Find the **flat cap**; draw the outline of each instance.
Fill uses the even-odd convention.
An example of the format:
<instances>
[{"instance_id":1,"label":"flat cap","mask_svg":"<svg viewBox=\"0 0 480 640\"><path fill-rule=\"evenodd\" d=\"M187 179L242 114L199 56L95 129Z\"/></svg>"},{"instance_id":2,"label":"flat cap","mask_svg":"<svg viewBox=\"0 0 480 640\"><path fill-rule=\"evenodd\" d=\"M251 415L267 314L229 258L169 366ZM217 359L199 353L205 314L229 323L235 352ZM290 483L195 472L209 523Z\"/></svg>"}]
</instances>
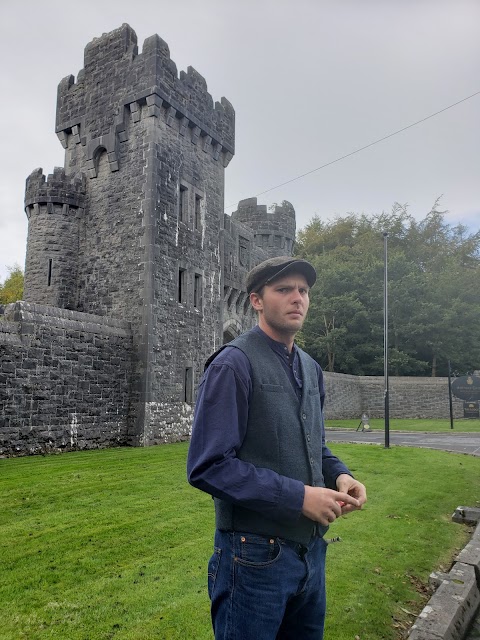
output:
<instances>
[{"instance_id":1,"label":"flat cap","mask_svg":"<svg viewBox=\"0 0 480 640\"><path fill-rule=\"evenodd\" d=\"M286 275L289 273L299 273L303 275L308 283L309 287L313 286L316 280L316 272L314 267L307 261L302 259L289 256L278 256L266 260L253 268L247 275L246 283L247 293L256 292L260 290L263 286L282 275Z\"/></svg>"}]
</instances>

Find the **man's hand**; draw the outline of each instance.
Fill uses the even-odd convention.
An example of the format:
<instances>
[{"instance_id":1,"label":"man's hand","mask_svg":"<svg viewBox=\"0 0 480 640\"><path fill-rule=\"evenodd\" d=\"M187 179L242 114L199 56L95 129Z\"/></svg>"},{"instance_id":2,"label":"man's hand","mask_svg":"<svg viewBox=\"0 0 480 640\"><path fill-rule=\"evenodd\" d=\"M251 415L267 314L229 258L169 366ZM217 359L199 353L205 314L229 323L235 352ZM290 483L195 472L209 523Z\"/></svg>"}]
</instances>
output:
<instances>
[{"instance_id":1,"label":"man's hand","mask_svg":"<svg viewBox=\"0 0 480 640\"><path fill-rule=\"evenodd\" d=\"M350 503L346 503L341 507L342 511L342 515L350 512L354 510L361 509L363 504L365 503L367 499L365 486L347 474L340 474L336 480L336 485L339 492L345 493L354 498L358 501L358 507Z\"/></svg>"},{"instance_id":2,"label":"man's hand","mask_svg":"<svg viewBox=\"0 0 480 640\"><path fill-rule=\"evenodd\" d=\"M360 509L361 505L358 499L346 492L335 491L327 488L313 487L305 484L305 494L302 512L306 517L323 525L327 526L344 513L356 509ZM347 476L352 480L351 476Z\"/></svg>"}]
</instances>

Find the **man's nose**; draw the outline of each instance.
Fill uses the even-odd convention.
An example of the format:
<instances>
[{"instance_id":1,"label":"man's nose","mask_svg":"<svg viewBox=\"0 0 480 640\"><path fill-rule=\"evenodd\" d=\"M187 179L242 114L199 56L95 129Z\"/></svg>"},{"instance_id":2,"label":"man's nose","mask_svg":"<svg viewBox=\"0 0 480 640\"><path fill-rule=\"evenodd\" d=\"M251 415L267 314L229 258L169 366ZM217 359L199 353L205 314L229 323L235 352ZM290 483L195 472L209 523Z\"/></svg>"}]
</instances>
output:
<instances>
[{"instance_id":1,"label":"man's nose","mask_svg":"<svg viewBox=\"0 0 480 640\"><path fill-rule=\"evenodd\" d=\"M292 301L296 302L300 302L302 301L302 297L298 287L295 287L292 291Z\"/></svg>"}]
</instances>

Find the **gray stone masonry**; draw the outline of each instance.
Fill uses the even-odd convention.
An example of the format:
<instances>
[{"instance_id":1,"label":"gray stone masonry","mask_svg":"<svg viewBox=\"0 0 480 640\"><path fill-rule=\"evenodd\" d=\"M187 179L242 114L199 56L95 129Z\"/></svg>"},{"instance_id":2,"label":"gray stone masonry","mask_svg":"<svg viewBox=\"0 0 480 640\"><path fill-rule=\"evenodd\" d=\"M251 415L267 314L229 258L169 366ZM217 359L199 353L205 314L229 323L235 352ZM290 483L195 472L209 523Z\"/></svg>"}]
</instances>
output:
<instances>
[{"instance_id":1,"label":"gray stone masonry","mask_svg":"<svg viewBox=\"0 0 480 640\"><path fill-rule=\"evenodd\" d=\"M0 455L28 454L123 445L127 443L127 427L131 392L132 332L128 322L22 302L6 305L4 318L0 322Z\"/></svg>"},{"instance_id":2,"label":"gray stone masonry","mask_svg":"<svg viewBox=\"0 0 480 640\"><path fill-rule=\"evenodd\" d=\"M382 376L355 376L335 373L325 372L326 399L325 414L327 419L358 418L365 412L372 418L380 418L384 416L384 380ZM440 418L449 419L449 412L448 379L441 377L434 378L406 377L389 376L390 417L394 418ZM453 397L453 410L455 418L463 418L463 401Z\"/></svg>"},{"instance_id":3,"label":"gray stone masonry","mask_svg":"<svg viewBox=\"0 0 480 640\"><path fill-rule=\"evenodd\" d=\"M37 168L26 181L25 208L29 223L24 300L60 309L73 311L128 322L132 329L131 380L125 442L139 446L189 437L195 391L207 357L225 342L252 326L254 319L243 284L247 270L270 255L291 254L295 235L295 211L288 202L270 212L254 198L240 203L233 217L224 215L224 172L235 152L235 112L226 98L214 103L204 78L192 67L178 73L166 43L157 35L147 38L139 53L136 34L127 24L90 42L85 48L84 67L75 78L70 74L58 84L56 133L65 150L65 165L47 177Z\"/></svg>"}]
</instances>

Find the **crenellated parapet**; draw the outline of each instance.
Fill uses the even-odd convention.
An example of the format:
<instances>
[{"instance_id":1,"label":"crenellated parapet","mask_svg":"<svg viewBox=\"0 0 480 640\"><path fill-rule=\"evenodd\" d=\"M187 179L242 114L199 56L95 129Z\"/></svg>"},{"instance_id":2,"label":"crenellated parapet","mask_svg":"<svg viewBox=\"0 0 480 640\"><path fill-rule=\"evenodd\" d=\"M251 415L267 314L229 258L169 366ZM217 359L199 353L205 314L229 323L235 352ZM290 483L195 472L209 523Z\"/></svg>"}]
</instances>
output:
<instances>
[{"instance_id":1,"label":"crenellated parapet","mask_svg":"<svg viewBox=\"0 0 480 640\"><path fill-rule=\"evenodd\" d=\"M234 153L235 112L229 101L224 98L215 103L208 91L206 81L192 66L178 75L175 63L171 60L168 45L157 35L147 38L139 55L135 31L125 23L120 28L96 38L85 47L84 68L79 72L76 83L73 76L68 76L61 81L58 88L56 128L57 135L65 148L71 143L84 145L90 177L96 176L95 156L99 149L107 151L111 171L118 170L118 145L128 139L128 121L137 122L145 117L162 118L167 125L176 129L181 136L188 137L192 143L227 166Z\"/></svg>"},{"instance_id":2,"label":"crenellated parapet","mask_svg":"<svg viewBox=\"0 0 480 640\"><path fill-rule=\"evenodd\" d=\"M296 222L295 211L290 202L283 201L281 205L275 204L269 212L266 205L259 205L255 197L240 201L237 210L232 213L232 220L247 226L254 232L255 245L265 251L268 257L292 254L295 240Z\"/></svg>"},{"instance_id":3,"label":"crenellated parapet","mask_svg":"<svg viewBox=\"0 0 480 640\"><path fill-rule=\"evenodd\" d=\"M47 205L47 211L52 214L56 208L54 205L59 205L68 208L82 209L84 205L85 193L85 178L82 174L66 175L65 170L60 167L55 167L54 172L46 177L41 168L35 169L26 180L26 185L24 205L28 218L34 210L35 205Z\"/></svg>"}]
</instances>

